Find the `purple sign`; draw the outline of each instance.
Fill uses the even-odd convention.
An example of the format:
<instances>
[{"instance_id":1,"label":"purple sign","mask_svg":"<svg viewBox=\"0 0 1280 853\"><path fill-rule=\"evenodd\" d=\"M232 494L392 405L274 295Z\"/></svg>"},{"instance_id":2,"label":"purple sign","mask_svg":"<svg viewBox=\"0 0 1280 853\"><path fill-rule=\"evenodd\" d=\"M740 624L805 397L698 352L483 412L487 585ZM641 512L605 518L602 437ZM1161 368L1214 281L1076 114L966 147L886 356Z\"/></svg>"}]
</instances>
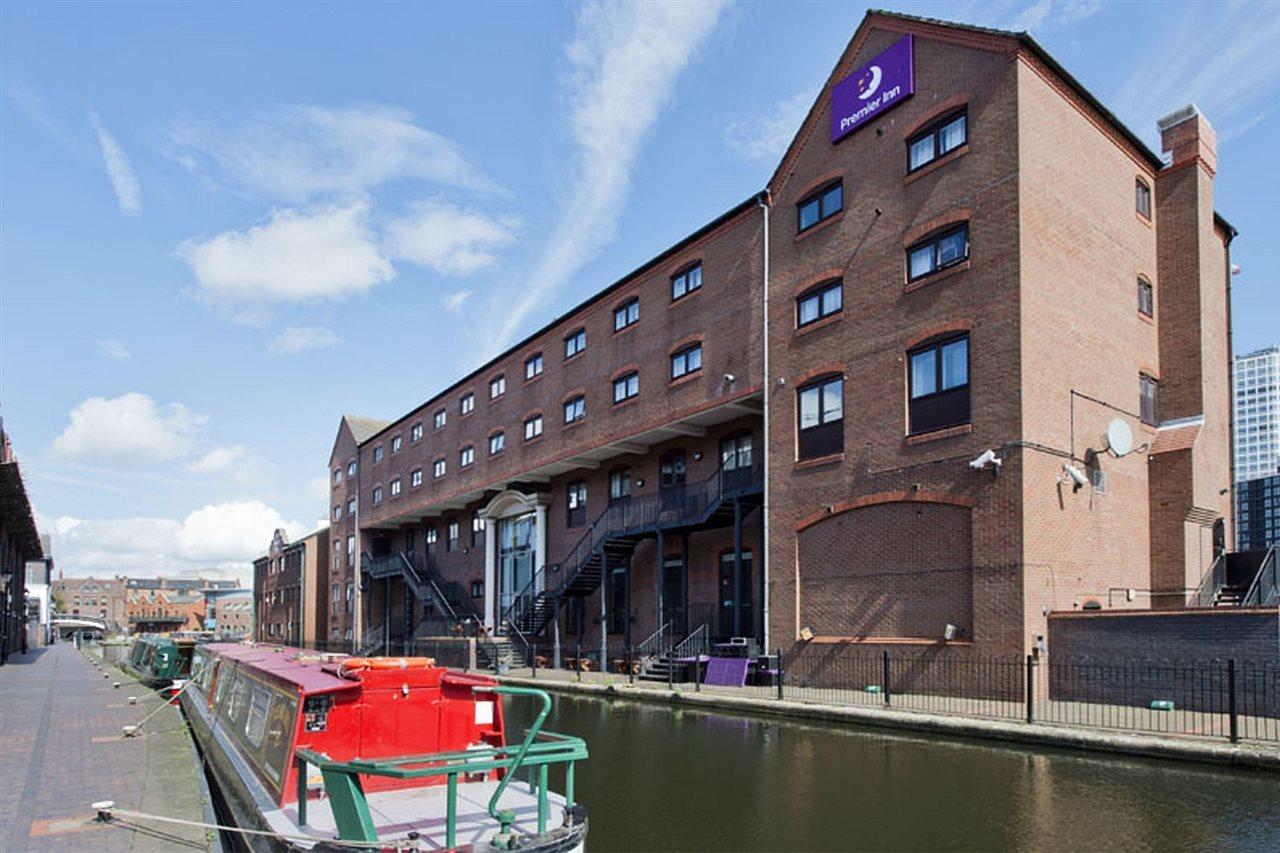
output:
<instances>
[{"instance_id":1,"label":"purple sign","mask_svg":"<svg viewBox=\"0 0 1280 853\"><path fill-rule=\"evenodd\" d=\"M906 100L914 91L913 35L905 35L869 62L833 87L831 95L831 140L835 142L856 130L876 116Z\"/></svg>"}]
</instances>

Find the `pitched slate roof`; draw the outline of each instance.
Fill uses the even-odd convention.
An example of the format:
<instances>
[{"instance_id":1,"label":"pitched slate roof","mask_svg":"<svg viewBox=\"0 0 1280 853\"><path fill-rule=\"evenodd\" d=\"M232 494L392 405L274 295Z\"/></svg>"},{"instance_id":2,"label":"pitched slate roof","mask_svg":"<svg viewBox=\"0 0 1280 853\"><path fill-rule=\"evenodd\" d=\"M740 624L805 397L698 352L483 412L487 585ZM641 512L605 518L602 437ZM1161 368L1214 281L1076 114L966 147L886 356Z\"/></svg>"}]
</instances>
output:
<instances>
[{"instance_id":1,"label":"pitched slate roof","mask_svg":"<svg viewBox=\"0 0 1280 853\"><path fill-rule=\"evenodd\" d=\"M362 443L388 426L390 422L383 420L347 414L343 416L358 445Z\"/></svg>"}]
</instances>

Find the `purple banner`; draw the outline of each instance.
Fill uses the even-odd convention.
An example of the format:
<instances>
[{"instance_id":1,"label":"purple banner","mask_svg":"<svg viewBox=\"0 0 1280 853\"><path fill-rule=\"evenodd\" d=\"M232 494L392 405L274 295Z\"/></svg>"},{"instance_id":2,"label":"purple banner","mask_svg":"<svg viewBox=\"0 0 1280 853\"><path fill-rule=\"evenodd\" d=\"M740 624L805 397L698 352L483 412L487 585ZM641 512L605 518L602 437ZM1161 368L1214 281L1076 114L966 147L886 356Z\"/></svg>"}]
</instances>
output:
<instances>
[{"instance_id":1,"label":"purple banner","mask_svg":"<svg viewBox=\"0 0 1280 853\"><path fill-rule=\"evenodd\" d=\"M912 35L905 35L869 62L833 87L830 100L832 142L836 142L880 114L906 100L914 91L913 39Z\"/></svg>"}]
</instances>

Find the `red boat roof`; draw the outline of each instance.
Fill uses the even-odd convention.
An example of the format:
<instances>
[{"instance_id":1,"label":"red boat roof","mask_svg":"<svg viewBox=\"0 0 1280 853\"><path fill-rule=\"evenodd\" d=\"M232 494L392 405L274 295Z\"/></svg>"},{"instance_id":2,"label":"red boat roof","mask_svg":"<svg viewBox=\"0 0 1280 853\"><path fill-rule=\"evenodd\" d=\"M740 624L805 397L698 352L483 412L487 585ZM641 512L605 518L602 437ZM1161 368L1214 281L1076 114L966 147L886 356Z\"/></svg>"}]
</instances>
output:
<instances>
[{"instance_id":1,"label":"red boat roof","mask_svg":"<svg viewBox=\"0 0 1280 853\"><path fill-rule=\"evenodd\" d=\"M359 688L362 682L339 677L323 668L334 664L322 663L318 654L301 652L297 649L236 643L212 643L204 647L225 660L235 661L242 666L269 673L278 679L296 686L299 691L306 694L325 693Z\"/></svg>"}]
</instances>

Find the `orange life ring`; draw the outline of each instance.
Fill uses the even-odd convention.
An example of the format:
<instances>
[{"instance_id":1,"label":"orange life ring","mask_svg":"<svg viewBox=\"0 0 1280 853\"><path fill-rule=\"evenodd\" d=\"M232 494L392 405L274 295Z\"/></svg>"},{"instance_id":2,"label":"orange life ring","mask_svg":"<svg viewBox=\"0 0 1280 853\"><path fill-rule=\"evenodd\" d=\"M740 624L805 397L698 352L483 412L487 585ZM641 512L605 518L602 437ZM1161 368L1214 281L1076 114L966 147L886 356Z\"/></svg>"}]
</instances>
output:
<instances>
[{"instance_id":1,"label":"orange life ring","mask_svg":"<svg viewBox=\"0 0 1280 853\"><path fill-rule=\"evenodd\" d=\"M435 659L427 657L351 657L343 660L339 666L340 674L344 675L348 673L363 670L391 670L417 668L430 668L436 665Z\"/></svg>"}]
</instances>

